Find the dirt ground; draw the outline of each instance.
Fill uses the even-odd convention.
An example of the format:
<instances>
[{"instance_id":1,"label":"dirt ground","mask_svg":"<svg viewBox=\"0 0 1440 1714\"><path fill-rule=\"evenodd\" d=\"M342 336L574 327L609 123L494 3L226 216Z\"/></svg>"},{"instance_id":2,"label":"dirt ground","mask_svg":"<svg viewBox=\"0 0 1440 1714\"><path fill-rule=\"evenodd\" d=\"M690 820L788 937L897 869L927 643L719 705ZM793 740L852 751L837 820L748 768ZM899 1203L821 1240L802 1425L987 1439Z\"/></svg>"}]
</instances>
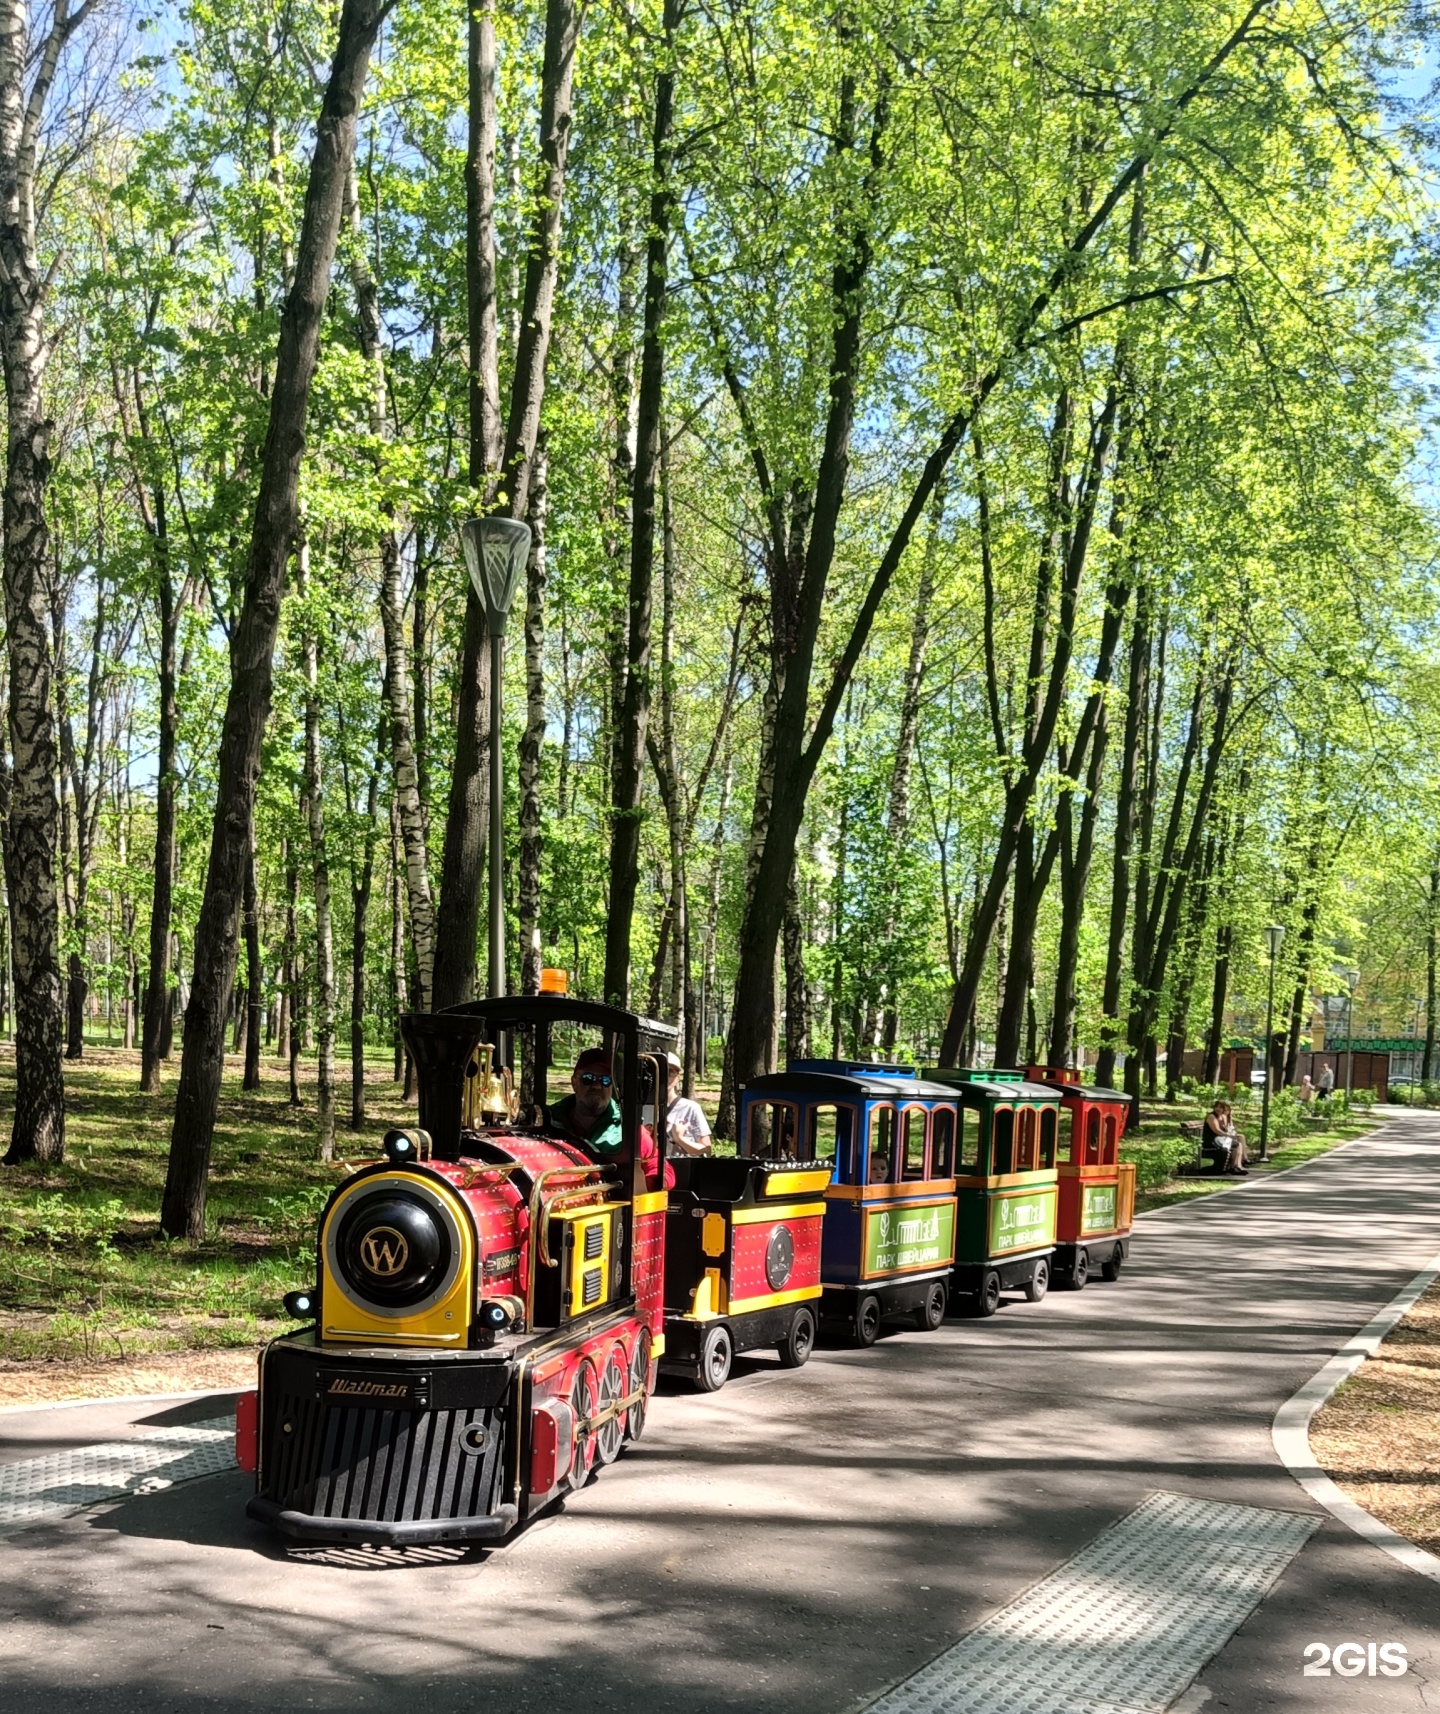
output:
<instances>
[{"instance_id":1,"label":"dirt ground","mask_svg":"<svg viewBox=\"0 0 1440 1714\"><path fill-rule=\"evenodd\" d=\"M11 1364L0 1361L0 1406L36 1405L86 1399L238 1388L255 1385L257 1352L253 1350L235 1349L219 1351L167 1352L148 1358L98 1363L64 1362Z\"/></svg>"},{"instance_id":2,"label":"dirt ground","mask_svg":"<svg viewBox=\"0 0 1440 1714\"><path fill-rule=\"evenodd\" d=\"M1438 1282L1314 1419L1309 1435L1316 1460L1351 1498L1391 1528L1430 1551L1440 1554L1440 1286Z\"/></svg>"}]
</instances>

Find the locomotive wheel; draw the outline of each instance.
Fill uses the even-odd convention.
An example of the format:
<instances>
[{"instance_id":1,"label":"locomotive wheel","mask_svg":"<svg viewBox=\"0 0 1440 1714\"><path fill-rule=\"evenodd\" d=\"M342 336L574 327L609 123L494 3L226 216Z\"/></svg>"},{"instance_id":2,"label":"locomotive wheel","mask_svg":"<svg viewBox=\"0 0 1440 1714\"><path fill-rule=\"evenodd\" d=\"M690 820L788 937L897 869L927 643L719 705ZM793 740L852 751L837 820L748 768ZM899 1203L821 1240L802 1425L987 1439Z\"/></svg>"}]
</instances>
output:
<instances>
[{"instance_id":1,"label":"locomotive wheel","mask_svg":"<svg viewBox=\"0 0 1440 1714\"><path fill-rule=\"evenodd\" d=\"M1068 1282L1069 1288L1077 1291L1084 1289L1089 1277L1089 1258L1088 1251L1082 1248L1077 1251L1076 1257L1070 1272Z\"/></svg>"},{"instance_id":2,"label":"locomotive wheel","mask_svg":"<svg viewBox=\"0 0 1440 1714\"><path fill-rule=\"evenodd\" d=\"M696 1379L697 1390L706 1393L714 1393L722 1388L730 1375L733 1359L733 1342L728 1327L722 1323L714 1323L708 1329L702 1342Z\"/></svg>"},{"instance_id":3,"label":"locomotive wheel","mask_svg":"<svg viewBox=\"0 0 1440 1714\"><path fill-rule=\"evenodd\" d=\"M814 1313L809 1307L801 1305L794 1313L787 1336L776 1344L781 1368L795 1369L804 1365L808 1360L814 1347L816 1335L816 1325Z\"/></svg>"},{"instance_id":4,"label":"locomotive wheel","mask_svg":"<svg viewBox=\"0 0 1440 1714\"><path fill-rule=\"evenodd\" d=\"M934 1331L940 1327L944 1319L947 1306L947 1290L945 1284L937 1281L928 1288L925 1299L915 1313L915 1321L918 1328L923 1331Z\"/></svg>"},{"instance_id":5,"label":"locomotive wheel","mask_svg":"<svg viewBox=\"0 0 1440 1714\"><path fill-rule=\"evenodd\" d=\"M599 1411L603 1412L625 1397L628 1387L628 1370L622 1349L616 1346L609 1359L599 1385ZM613 1463L621 1450L625 1433L625 1413L621 1412L609 1418L595 1432L595 1458L601 1466Z\"/></svg>"},{"instance_id":6,"label":"locomotive wheel","mask_svg":"<svg viewBox=\"0 0 1440 1714\"><path fill-rule=\"evenodd\" d=\"M644 1429L651 1379L651 1335L648 1328L642 1328L636 1342L631 1364L629 1388L632 1393L639 1393L640 1397L627 1414L625 1432L626 1439L632 1442L638 1441Z\"/></svg>"},{"instance_id":7,"label":"locomotive wheel","mask_svg":"<svg viewBox=\"0 0 1440 1714\"><path fill-rule=\"evenodd\" d=\"M987 1318L996 1314L1000 1305L1001 1289L999 1273L991 1270L985 1274L979 1291L976 1295L976 1302L975 1314L981 1318Z\"/></svg>"},{"instance_id":8,"label":"locomotive wheel","mask_svg":"<svg viewBox=\"0 0 1440 1714\"><path fill-rule=\"evenodd\" d=\"M1102 1278L1108 1282L1114 1282L1119 1278L1123 1262L1123 1253L1117 1245L1110 1259L1102 1264L1101 1270Z\"/></svg>"},{"instance_id":9,"label":"locomotive wheel","mask_svg":"<svg viewBox=\"0 0 1440 1714\"><path fill-rule=\"evenodd\" d=\"M865 1348L873 1345L879 1333L881 1321L881 1307L878 1297L872 1293L861 1298L856 1311L853 1333L854 1342L858 1347Z\"/></svg>"},{"instance_id":10,"label":"locomotive wheel","mask_svg":"<svg viewBox=\"0 0 1440 1714\"><path fill-rule=\"evenodd\" d=\"M1042 1259L1035 1264L1034 1271L1024 1287L1025 1295L1028 1301L1034 1303L1041 1301L1048 1291L1050 1280L1050 1268L1048 1260Z\"/></svg>"},{"instance_id":11,"label":"locomotive wheel","mask_svg":"<svg viewBox=\"0 0 1440 1714\"><path fill-rule=\"evenodd\" d=\"M593 1362L586 1358L577 1369L569 1400L576 1418L575 1448L570 1471L571 1484L577 1490L583 1486L590 1476L594 1466L597 1449L597 1433L581 1426L596 1414L599 1407L600 1384Z\"/></svg>"}]
</instances>

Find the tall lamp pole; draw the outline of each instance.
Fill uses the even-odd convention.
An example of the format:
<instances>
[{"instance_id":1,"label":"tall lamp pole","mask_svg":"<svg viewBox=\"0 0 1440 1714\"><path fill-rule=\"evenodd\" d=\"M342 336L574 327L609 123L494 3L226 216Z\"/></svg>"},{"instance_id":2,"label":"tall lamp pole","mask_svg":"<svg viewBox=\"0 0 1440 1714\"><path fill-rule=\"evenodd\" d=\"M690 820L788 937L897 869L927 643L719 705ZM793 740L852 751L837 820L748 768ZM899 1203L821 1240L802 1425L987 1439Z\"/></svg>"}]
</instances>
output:
<instances>
[{"instance_id":1,"label":"tall lamp pole","mask_svg":"<svg viewBox=\"0 0 1440 1714\"><path fill-rule=\"evenodd\" d=\"M1265 929L1269 951L1269 969L1265 1050L1265 1071L1262 1098L1261 1130L1259 1160L1263 1162L1268 1160L1268 1135L1274 1052L1273 1020L1276 959L1286 931L1283 925L1272 924Z\"/></svg>"},{"instance_id":2,"label":"tall lamp pole","mask_svg":"<svg viewBox=\"0 0 1440 1714\"><path fill-rule=\"evenodd\" d=\"M469 519L461 528L462 545L471 582L486 612L491 649L488 940L488 997L502 998L506 987L503 870L504 853L503 700L504 632L530 547L531 531L527 524L497 516Z\"/></svg>"},{"instance_id":3,"label":"tall lamp pole","mask_svg":"<svg viewBox=\"0 0 1440 1714\"><path fill-rule=\"evenodd\" d=\"M1355 992L1360 979L1360 972L1357 968L1347 972L1347 1042L1345 1092L1348 1106L1352 1091L1353 1075L1353 1005Z\"/></svg>"}]
</instances>

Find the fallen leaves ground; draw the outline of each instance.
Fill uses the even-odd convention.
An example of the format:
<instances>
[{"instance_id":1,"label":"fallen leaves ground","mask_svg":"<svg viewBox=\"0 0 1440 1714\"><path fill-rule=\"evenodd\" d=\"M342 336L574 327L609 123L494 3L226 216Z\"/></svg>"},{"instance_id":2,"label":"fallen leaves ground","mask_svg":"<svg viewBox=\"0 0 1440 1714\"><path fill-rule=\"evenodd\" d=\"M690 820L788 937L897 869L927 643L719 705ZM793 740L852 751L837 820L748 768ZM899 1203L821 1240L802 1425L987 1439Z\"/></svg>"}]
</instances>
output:
<instances>
[{"instance_id":1,"label":"fallen leaves ground","mask_svg":"<svg viewBox=\"0 0 1440 1714\"><path fill-rule=\"evenodd\" d=\"M1314 1419L1309 1436L1316 1460L1349 1496L1379 1520L1429 1551L1440 1554L1440 1285L1436 1284Z\"/></svg>"}]
</instances>

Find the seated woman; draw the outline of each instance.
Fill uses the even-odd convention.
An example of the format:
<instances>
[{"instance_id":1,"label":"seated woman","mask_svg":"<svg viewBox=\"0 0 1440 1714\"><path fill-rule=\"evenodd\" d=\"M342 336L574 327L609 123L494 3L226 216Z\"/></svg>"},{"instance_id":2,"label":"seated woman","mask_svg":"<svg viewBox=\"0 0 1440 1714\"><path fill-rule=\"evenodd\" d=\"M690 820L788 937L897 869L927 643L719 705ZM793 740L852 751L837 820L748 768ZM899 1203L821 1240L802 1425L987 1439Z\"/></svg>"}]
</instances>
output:
<instances>
[{"instance_id":1,"label":"seated woman","mask_svg":"<svg viewBox=\"0 0 1440 1714\"><path fill-rule=\"evenodd\" d=\"M1204 1121L1202 1152L1210 1159L1214 1160L1222 1173L1247 1174L1245 1138L1234 1127L1230 1104L1218 1099Z\"/></svg>"}]
</instances>

